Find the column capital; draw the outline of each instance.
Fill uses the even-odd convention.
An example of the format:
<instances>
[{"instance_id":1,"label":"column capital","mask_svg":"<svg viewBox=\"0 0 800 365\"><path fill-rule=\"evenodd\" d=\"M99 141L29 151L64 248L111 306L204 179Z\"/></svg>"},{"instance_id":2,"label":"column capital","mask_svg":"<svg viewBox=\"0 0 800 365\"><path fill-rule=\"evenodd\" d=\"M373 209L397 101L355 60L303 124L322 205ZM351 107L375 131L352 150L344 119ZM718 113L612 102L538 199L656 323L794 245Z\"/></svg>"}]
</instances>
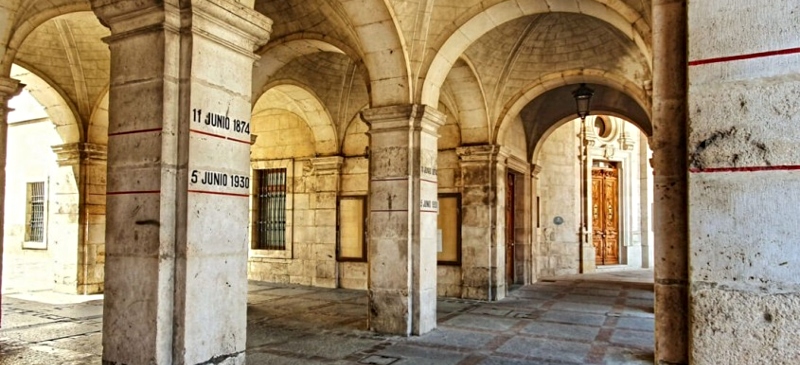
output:
<instances>
[{"instance_id":1,"label":"column capital","mask_svg":"<svg viewBox=\"0 0 800 365\"><path fill-rule=\"evenodd\" d=\"M525 160L518 157L514 155L509 154L506 160L506 165L510 168L518 172L524 174L528 174L532 165Z\"/></svg>"},{"instance_id":2,"label":"column capital","mask_svg":"<svg viewBox=\"0 0 800 365\"><path fill-rule=\"evenodd\" d=\"M338 174L344 161L344 158L340 156L331 156L327 157L320 157L312 159L311 163L314 169L314 173L317 175L334 174Z\"/></svg>"},{"instance_id":3,"label":"column capital","mask_svg":"<svg viewBox=\"0 0 800 365\"><path fill-rule=\"evenodd\" d=\"M12 98L20 93L25 86L25 84L23 84L18 80L12 78L4 77L0 77L0 101L6 101Z\"/></svg>"},{"instance_id":4,"label":"column capital","mask_svg":"<svg viewBox=\"0 0 800 365\"><path fill-rule=\"evenodd\" d=\"M462 162L490 162L492 161L501 163L505 163L510 155L508 148L499 145L491 144L465 146L456 148L456 152Z\"/></svg>"},{"instance_id":5,"label":"column capital","mask_svg":"<svg viewBox=\"0 0 800 365\"><path fill-rule=\"evenodd\" d=\"M111 29L112 35L104 39L108 43L148 29L158 30L167 29L177 32L184 28L191 28L194 34L205 37L252 57L253 51L267 43L272 30L272 20L237 0L191 0L182 6L154 0L123 0L119 1L101 0L92 0L92 9L104 25Z\"/></svg>"},{"instance_id":6,"label":"column capital","mask_svg":"<svg viewBox=\"0 0 800 365\"><path fill-rule=\"evenodd\" d=\"M104 163L107 159L107 146L89 143L71 143L69 144L65 144L53 146L52 149L56 156L57 164L62 167L67 166L72 166L84 163L96 163L100 162Z\"/></svg>"},{"instance_id":7,"label":"column capital","mask_svg":"<svg viewBox=\"0 0 800 365\"><path fill-rule=\"evenodd\" d=\"M431 106L416 104L409 104L405 105L399 105L366 109L361 112L361 119L370 126L370 133L382 132L387 131L406 130L409 128L419 129L432 134L438 134L438 128L445 124L446 117L444 114Z\"/></svg>"},{"instance_id":8,"label":"column capital","mask_svg":"<svg viewBox=\"0 0 800 365\"><path fill-rule=\"evenodd\" d=\"M531 176L536 179L538 179L539 175L541 172L543 168L541 165L533 164L531 166Z\"/></svg>"}]
</instances>

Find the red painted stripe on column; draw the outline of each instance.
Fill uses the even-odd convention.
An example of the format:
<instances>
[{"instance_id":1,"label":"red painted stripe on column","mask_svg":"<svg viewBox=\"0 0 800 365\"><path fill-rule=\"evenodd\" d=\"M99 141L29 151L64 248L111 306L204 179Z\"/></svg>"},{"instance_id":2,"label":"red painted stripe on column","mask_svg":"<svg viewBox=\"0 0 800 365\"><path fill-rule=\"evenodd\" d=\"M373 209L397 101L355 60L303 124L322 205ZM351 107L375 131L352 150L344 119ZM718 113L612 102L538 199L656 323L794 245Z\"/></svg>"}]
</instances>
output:
<instances>
[{"instance_id":1,"label":"red painted stripe on column","mask_svg":"<svg viewBox=\"0 0 800 365\"><path fill-rule=\"evenodd\" d=\"M107 192L106 195L127 195L148 194L160 194L161 190L154 190L152 191L129 191L111 192Z\"/></svg>"},{"instance_id":2,"label":"red painted stripe on column","mask_svg":"<svg viewBox=\"0 0 800 365\"><path fill-rule=\"evenodd\" d=\"M196 133L205 135L222 139L229 140L233 141L250 145L251 143L250 141L246 141L233 138L221 135L211 133L193 129L189 131Z\"/></svg>"},{"instance_id":3,"label":"red painted stripe on column","mask_svg":"<svg viewBox=\"0 0 800 365\"><path fill-rule=\"evenodd\" d=\"M108 136L110 137L124 135L133 134L146 133L157 132L161 132L163 128L154 128L152 129L136 130L119 132L113 133L109 133Z\"/></svg>"},{"instance_id":4,"label":"red painted stripe on column","mask_svg":"<svg viewBox=\"0 0 800 365\"><path fill-rule=\"evenodd\" d=\"M703 169L693 168L689 170L692 173L707 173L730 172L748 172L771 171L787 171L800 170L800 165L781 165L779 166L761 166L739 167L704 168Z\"/></svg>"},{"instance_id":5,"label":"red painted stripe on column","mask_svg":"<svg viewBox=\"0 0 800 365\"><path fill-rule=\"evenodd\" d=\"M782 55L796 54L800 53L800 47L794 48L772 51L769 51L749 54L737 55L697 60L688 62L688 66L695 66L716 63L730 62L733 61L749 59L760 58Z\"/></svg>"},{"instance_id":6,"label":"red painted stripe on column","mask_svg":"<svg viewBox=\"0 0 800 365\"><path fill-rule=\"evenodd\" d=\"M218 192L214 192L198 190L188 190L189 193L205 194L212 195L230 196L237 197L245 197L249 198L251 196L248 194L240 194L232 193Z\"/></svg>"}]
</instances>

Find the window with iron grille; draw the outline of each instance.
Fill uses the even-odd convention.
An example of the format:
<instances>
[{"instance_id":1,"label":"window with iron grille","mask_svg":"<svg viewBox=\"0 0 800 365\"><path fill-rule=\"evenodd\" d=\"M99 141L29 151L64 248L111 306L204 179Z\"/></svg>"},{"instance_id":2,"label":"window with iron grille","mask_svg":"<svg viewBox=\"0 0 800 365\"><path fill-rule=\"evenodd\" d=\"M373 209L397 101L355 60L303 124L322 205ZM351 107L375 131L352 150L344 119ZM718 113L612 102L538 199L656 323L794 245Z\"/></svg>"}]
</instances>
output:
<instances>
[{"instance_id":1,"label":"window with iron grille","mask_svg":"<svg viewBox=\"0 0 800 365\"><path fill-rule=\"evenodd\" d=\"M254 199L254 238L253 249L264 250L286 250L286 210L287 172L286 168L255 170L256 189Z\"/></svg>"},{"instance_id":2,"label":"window with iron grille","mask_svg":"<svg viewBox=\"0 0 800 365\"><path fill-rule=\"evenodd\" d=\"M31 242L44 242L44 217L45 203L44 182L27 183L27 196L26 233L25 240Z\"/></svg>"}]
</instances>

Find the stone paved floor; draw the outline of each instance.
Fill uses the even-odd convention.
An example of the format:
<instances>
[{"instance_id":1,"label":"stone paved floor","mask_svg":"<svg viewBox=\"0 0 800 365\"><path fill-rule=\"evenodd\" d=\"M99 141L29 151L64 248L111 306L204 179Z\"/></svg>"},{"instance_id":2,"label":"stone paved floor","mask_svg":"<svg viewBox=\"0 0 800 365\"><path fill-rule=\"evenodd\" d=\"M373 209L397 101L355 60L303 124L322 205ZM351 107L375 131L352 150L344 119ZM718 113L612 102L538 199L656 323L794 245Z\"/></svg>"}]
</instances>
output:
<instances>
[{"instance_id":1,"label":"stone paved floor","mask_svg":"<svg viewBox=\"0 0 800 365\"><path fill-rule=\"evenodd\" d=\"M611 274L611 278L640 278L617 283L605 281L610 275L547 279L535 285L518 288L505 300L494 303L440 298L438 305L439 328L426 336L407 338L374 335L366 330L366 297L364 291L334 290L251 282L248 307L247 364L390 364L394 365L457 364L515 365L528 364L653 364L653 318L652 271L638 271L625 274ZM81 303L49 304L30 300L66 302L57 298L8 295L3 297L3 327L0 331L0 364L100 364L102 300L94 300Z\"/></svg>"}]
</instances>

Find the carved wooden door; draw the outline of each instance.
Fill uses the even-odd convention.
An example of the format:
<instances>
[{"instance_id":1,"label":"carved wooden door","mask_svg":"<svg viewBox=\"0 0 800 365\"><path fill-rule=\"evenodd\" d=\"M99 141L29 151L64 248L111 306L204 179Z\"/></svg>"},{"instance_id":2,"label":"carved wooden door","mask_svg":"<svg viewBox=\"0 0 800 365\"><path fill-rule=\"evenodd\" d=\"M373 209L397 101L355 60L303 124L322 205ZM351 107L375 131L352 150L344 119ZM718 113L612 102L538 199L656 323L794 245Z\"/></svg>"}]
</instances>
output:
<instances>
[{"instance_id":1,"label":"carved wooden door","mask_svg":"<svg viewBox=\"0 0 800 365\"><path fill-rule=\"evenodd\" d=\"M619 171L614 165L607 167L594 167L592 173L592 214L593 240L596 256L596 265L604 265L619 264Z\"/></svg>"},{"instance_id":2,"label":"carved wooden door","mask_svg":"<svg viewBox=\"0 0 800 365\"><path fill-rule=\"evenodd\" d=\"M506 221L506 282L510 284L514 283L514 257L515 235L514 208L515 176L513 173L508 173L507 178L505 211Z\"/></svg>"}]
</instances>

